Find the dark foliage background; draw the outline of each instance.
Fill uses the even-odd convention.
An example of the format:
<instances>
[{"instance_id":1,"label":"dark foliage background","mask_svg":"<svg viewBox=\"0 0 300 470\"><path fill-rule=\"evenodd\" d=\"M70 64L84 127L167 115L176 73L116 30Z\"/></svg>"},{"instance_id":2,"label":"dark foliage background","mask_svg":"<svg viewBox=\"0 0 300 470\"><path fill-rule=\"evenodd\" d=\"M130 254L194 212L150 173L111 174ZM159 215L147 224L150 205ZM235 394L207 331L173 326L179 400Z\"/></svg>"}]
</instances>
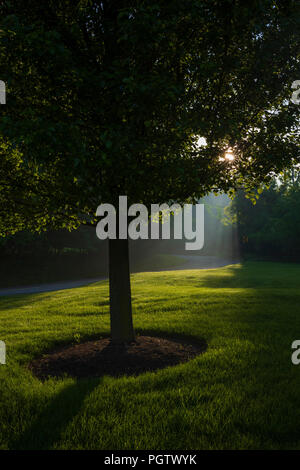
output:
<instances>
[{"instance_id":1,"label":"dark foliage background","mask_svg":"<svg viewBox=\"0 0 300 470\"><path fill-rule=\"evenodd\" d=\"M289 261L300 261L300 180L298 171L295 169L286 173L280 178L274 180L269 188L265 188L257 201L255 205L248 199L246 194L241 190L232 204L230 211L233 221L236 219L241 247L241 251L245 257L252 257L276 260Z\"/></svg>"}]
</instances>

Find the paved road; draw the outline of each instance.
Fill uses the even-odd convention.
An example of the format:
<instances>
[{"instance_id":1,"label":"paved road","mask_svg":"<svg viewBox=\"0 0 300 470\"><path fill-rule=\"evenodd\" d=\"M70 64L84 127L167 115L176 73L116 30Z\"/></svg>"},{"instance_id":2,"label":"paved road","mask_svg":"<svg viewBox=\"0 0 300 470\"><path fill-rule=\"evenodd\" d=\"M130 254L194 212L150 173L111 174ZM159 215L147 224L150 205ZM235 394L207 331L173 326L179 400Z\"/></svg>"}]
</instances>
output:
<instances>
[{"instance_id":1,"label":"paved road","mask_svg":"<svg viewBox=\"0 0 300 470\"><path fill-rule=\"evenodd\" d=\"M94 278L71 281L65 281L31 286L10 288L0 289L0 296L6 296L20 294L28 294L55 291L74 288L94 283L98 281L107 279L107 277L100 277L98 278ZM238 261L227 259L223 259L212 256L197 256L179 255L183 260L183 264L181 265L169 268L156 269L155 271L167 271L193 269L205 269L216 268L236 263Z\"/></svg>"}]
</instances>

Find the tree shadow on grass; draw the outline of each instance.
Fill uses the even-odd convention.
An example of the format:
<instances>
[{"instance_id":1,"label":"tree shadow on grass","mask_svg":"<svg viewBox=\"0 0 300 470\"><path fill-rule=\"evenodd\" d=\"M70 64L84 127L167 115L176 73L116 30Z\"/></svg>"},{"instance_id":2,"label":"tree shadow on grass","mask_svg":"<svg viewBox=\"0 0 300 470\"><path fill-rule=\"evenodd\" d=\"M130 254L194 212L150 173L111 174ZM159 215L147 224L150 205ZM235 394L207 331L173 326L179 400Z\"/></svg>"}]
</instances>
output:
<instances>
[{"instance_id":1,"label":"tree shadow on grass","mask_svg":"<svg viewBox=\"0 0 300 470\"><path fill-rule=\"evenodd\" d=\"M53 448L54 444L59 441L63 432L74 417L78 414L82 407L85 400L102 381L100 377L99 379L81 380L67 386L50 401L41 411L36 417L32 423L12 444L11 450L45 450Z\"/></svg>"},{"instance_id":2,"label":"tree shadow on grass","mask_svg":"<svg viewBox=\"0 0 300 470\"><path fill-rule=\"evenodd\" d=\"M221 288L300 288L300 264L294 264L271 262L246 262L246 263L234 265L218 269L207 270L200 275L198 287Z\"/></svg>"},{"instance_id":3,"label":"tree shadow on grass","mask_svg":"<svg viewBox=\"0 0 300 470\"><path fill-rule=\"evenodd\" d=\"M59 289L51 291L37 292L14 294L0 295L0 311L22 308L21 307L28 305L32 306L41 302L55 301L55 297L60 301L60 295L62 296L72 291L76 290L76 294L80 296L80 289L84 290L88 287L99 287L99 283L106 282L104 281L92 282L89 284L70 287L63 289ZM103 301L106 306L107 301Z\"/></svg>"},{"instance_id":4,"label":"tree shadow on grass","mask_svg":"<svg viewBox=\"0 0 300 470\"><path fill-rule=\"evenodd\" d=\"M20 295L10 296L0 296L0 311L12 310L20 308L26 305L32 305L32 304L40 301L41 300L45 300L45 297L41 299L40 294L18 294Z\"/></svg>"},{"instance_id":5,"label":"tree shadow on grass","mask_svg":"<svg viewBox=\"0 0 300 470\"><path fill-rule=\"evenodd\" d=\"M52 449L56 443L59 443L64 432L70 423L78 414L83 407L86 399L103 381L103 377L97 378L88 378L78 380L69 385L67 385L51 399L45 406L41 406L34 419L24 431L16 440L12 442L11 449L16 450L43 450ZM163 331L152 330L148 333L161 338L168 337L174 341L183 342L189 344L194 344L201 347L199 354L205 352L207 345L205 341L182 335L166 335Z\"/></svg>"}]
</instances>

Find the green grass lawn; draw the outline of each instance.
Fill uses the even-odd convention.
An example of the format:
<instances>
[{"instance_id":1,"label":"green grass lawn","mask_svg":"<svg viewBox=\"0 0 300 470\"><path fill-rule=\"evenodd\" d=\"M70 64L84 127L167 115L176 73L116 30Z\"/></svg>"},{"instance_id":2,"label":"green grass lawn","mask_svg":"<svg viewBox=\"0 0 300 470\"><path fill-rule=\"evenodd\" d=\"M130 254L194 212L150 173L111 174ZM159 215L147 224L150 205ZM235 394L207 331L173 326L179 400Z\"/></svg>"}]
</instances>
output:
<instances>
[{"instance_id":1,"label":"green grass lawn","mask_svg":"<svg viewBox=\"0 0 300 470\"><path fill-rule=\"evenodd\" d=\"M51 379L42 384L25 367L30 360L57 345L105 336L109 333L108 283L103 282L80 288L50 293L0 298L0 339L7 343L7 365L0 365L0 448L21 449L57 448L62 449L149 449L153 450L224 449L300 449L300 368L291 363L291 342L300 337L300 264L250 263L211 270L199 270L133 274L132 279L134 322L138 334L181 336L187 338L204 338L208 344L207 352L188 363L134 377L113 378L108 376L96 379L77 381L67 377L62 380Z\"/></svg>"}]
</instances>

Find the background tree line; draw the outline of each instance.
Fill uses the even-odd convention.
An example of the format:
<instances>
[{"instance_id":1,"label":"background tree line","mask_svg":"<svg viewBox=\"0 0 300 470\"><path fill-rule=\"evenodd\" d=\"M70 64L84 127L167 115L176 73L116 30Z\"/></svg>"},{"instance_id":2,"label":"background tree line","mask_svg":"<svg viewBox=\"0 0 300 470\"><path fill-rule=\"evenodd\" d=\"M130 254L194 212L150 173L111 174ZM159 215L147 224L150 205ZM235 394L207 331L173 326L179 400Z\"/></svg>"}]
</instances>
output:
<instances>
[{"instance_id":1,"label":"background tree line","mask_svg":"<svg viewBox=\"0 0 300 470\"><path fill-rule=\"evenodd\" d=\"M280 177L274 179L269 187L265 187L254 205L250 198L243 191L239 191L230 208L231 221L237 223L240 244L242 253L246 258L252 256L277 260L296 261L300 261L300 172L298 168L287 171Z\"/></svg>"},{"instance_id":2,"label":"background tree line","mask_svg":"<svg viewBox=\"0 0 300 470\"><path fill-rule=\"evenodd\" d=\"M15 234L0 238L0 287L67 280L89 278L108 275L108 262L107 241L102 241L97 238L95 229L83 226L75 230L50 230L39 234L24 230ZM131 269L136 270L166 268L174 266L174 255L191 255L214 256L230 259L238 257L236 244L231 243L234 229L229 223L226 227L222 220L225 208L228 204L229 198L225 196L216 197L211 195L200 200L205 206L205 242L202 250L190 251L185 250L186 239L176 240L172 239L173 229L173 223L171 217L171 240L130 240L130 253Z\"/></svg>"}]
</instances>

